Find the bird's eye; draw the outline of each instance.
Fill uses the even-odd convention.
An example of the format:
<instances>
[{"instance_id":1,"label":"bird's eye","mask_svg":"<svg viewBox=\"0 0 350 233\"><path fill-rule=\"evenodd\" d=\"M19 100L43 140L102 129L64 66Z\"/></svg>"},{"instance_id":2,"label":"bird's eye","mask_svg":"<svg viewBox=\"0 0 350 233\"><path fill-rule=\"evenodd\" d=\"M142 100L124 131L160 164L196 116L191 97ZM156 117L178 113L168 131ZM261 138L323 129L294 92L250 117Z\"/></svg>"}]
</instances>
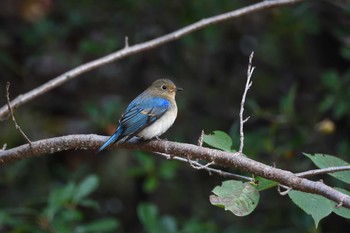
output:
<instances>
[{"instance_id":1,"label":"bird's eye","mask_svg":"<svg viewBox=\"0 0 350 233\"><path fill-rule=\"evenodd\" d=\"M166 85L162 85L161 87L164 91L165 89L166 91L167 87Z\"/></svg>"}]
</instances>

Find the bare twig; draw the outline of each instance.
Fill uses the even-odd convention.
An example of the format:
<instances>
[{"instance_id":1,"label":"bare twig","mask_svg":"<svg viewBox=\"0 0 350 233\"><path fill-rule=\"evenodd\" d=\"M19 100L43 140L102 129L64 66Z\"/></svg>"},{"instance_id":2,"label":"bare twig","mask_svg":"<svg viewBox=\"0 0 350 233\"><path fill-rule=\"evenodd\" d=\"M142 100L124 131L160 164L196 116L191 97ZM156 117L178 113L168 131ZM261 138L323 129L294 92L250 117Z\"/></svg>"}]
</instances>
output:
<instances>
[{"instance_id":1,"label":"bare twig","mask_svg":"<svg viewBox=\"0 0 350 233\"><path fill-rule=\"evenodd\" d=\"M264 1L245 7L239 9L201 20L173 32L146 42L127 47L115 52L84 64L62 74L42 85L24 94L17 96L10 104L14 112L18 107L51 90L70 80L75 78L82 74L97 68L101 66L129 56L135 54L158 47L164 44L178 39L195 31L199 30L208 26L253 13L266 9L293 4L304 1L305 0L272 0L268 1ZM3 120L10 116L7 106L6 105L0 108L0 120Z\"/></svg>"},{"instance_id":2,"label":"bare twig","mask_svg":"<svg viewBox=\"0 0 350 233\"><path fill-rule=\"evenodd\" d=\"M254 54L254 52L253 51L249 57L249 60L247 74L247 78L245 87L241 102L240 109L239 117L240 119L240 143L239 152L241 153L243 152L244 142L244 132L243 127L244 129L244 123L248 121L249 117L248 117L245 119L243 119L244 110L244 106L247 93L252 84L251 79L251 77L254 71L255 67L252 67L252 61Z\"/></svg>"},{"instance_id":3,"label":"bare twig","mask_svg":"<svg viewBox=\"0 0 350 233\"><path fill-rule=\"evenodd\" d=\"M199 170L205 170L211 175L212 173L215 174L219 175L223 177L228 178L239 180L245 180L243 181L253 182L254 180L253 178L228 172L222 171L222 170L209 167L209 165L213 165L214 163L212 162L205 165L200 164L198 161L192 160L187 157L187 159L182 157L176 156L172 156L166 153L154 152L154 153L162 156L168 159L172 159L187 163L189 163L190 164L192 168Z\"/></svg>"},{"instance_id":4,"label":"bare twig","mask_svg":"<svg viewBox=\"0 0 350 233\"><path fill-rule=\"evenodd\" d=\"M340 203L339 201L335 207L338 208L342 207L343 206L343 202L345 201L341 200Z\"/></svg>"},{"instance_id":5,"label":"bare twig","mask_svg":"<svg viewBox=\"0 0 350 233\"><path fill-rule=\"evenodd\" d=\"M197 145L201 147L203 144L204 130L201 130L201 133L199 139L198 137L198 141Z\"/></svg>"},{"instance_id":6,"label":"bare twig","mask_svg":"<svg viewBox=\"0 0 350 233\"><path fill-rule=\"evenodd\" d=\"M288 171L272 167L248 158L239 152L231 153L209 148L201 147L194 145L161 140L154 140L149 142L130 144L114 144L108 149L117 148L124 148L138 150L142 150L155 153L163 153L187 159L188 156L191 160L197 159L209 162L214 162L217 166L230 167L275 181L283 185L290 187L294 190L299 190L305 192L317 194L325 197L337 203L342 203L342 207L350 208L350 196L336 190L319 181L313 181L299 177ZM3 151L0 151L0 165L14 160L21 160L25 158L67 150L90 150L94 151L103 144L108 137L89 134L91 135L71 135L45 139L38 141L32 142L32 148L27 144Z\"/></svg>"},{"instance_id":7,"label":"bare twig","mask_svg":"<svg viewBox=\"0 0 350 233\"><path fill-rule=\"evenodd\" d=\"M288 194L292 189L291 187L286 186L279 184L277 187L277 189L280 195L284 196ZM282 188L286 189L283 191L280 189Z\"/></svg>"},{"instance_id":8,"label":"bare twig","mask_svg":"<svg viewBox=\"0 0 350 233\"><path fill-rule=\"evenodd\" d=\"M337 167L331 167L319 169L311 170L303 172L297 173L295 173L296 176L301 177L307 177L316 175L325 174L333 173L343 171L348 171L350 170L350 166L339 166Z\"/></svg>"},{"instance_id":9,"label":"bare twig","mask_svg":"<svg viewBox=\"0 0 350 233\"><path fill-rule=\"evenodd\" d=\"M307 177L317 175L333 173L342 171L346 171L350 170L350 166L341 166L337 167L331 167L319 169L311 170L303 172L297 173L295 173L296 176L301 177ZM280 184L278 184L278 192L283 196L287 194L293 188ZM342 201L337 204L337 206L340 205L342 205ZM285 190L286 191L281 191L280 188L284 188ZM323 182L322 180L319 182Z\"/></svg>"},{"instance_id":10,"label":"bare twig","mask_svg":"<svg viewBox=\"0 0 350 233\"><path fill-rule=\"evenodd\" d=\"M216 163L212 162L208 163L204 165L203 165L196 161L192 160L189 161L189 162L192 168L196 169L197 170L203 170L207 171L210 176L212 173L215 174L222 176L226 178L229 178L237 180L242 180L250 182L253 182L254 180L253 178L236 174L222 171L222 170L209 167L210 166Z\"/></svg>"},{"instance_id":11,"label":"bare twig","mask_svg":"<svg viewBox=\"0 0 350 233\"><path fill-rule=\"evenodd\" d=\"M129 48L129 39L126 35L125 40L124 50L125 49Z\"/></svg>"},{"instance_id":12,"label":"bare twig","mask_svg":"<svg viewBox=\"0 0 350 233\"><path fill-rule=\"evenodd\" d=\"M207 163L208 164L203 165L198 162L194 161L193 162L190 160L188 160L189 163L191 167L197 170L203 170L201 169L207 170L207 168L211 167L209 166L216 164L212 161Z\"/></svg>"},{"instance_id":13,"label":"bare twig","mask_svg":"<svg viewBox=\"0 0 350 233\"><path fill-rule=\"evenodd\" d=\"M10 82L7 82L6 87L6 94L7 104L10 114L15 125L15 128L19 131L29 144L31 147L32 143L31 141L27 136L24 132L23 132L21 128L18 124L14 116L10 103L9 90L10 86Z\"/></svg>"}]
</instances>

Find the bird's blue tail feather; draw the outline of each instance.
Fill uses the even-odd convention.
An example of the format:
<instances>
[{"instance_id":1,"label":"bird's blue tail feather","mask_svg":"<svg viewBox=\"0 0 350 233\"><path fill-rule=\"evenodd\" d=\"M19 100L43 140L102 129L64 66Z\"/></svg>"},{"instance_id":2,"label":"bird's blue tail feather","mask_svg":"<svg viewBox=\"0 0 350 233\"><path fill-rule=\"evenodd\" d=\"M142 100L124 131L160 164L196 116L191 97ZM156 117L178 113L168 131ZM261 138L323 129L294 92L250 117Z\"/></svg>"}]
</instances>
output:
<instances>
[{"instance_id":1,"label":"bird's blue tail feather","mask_svg":"<svg viewBox=\"0 0 350 233\"><path fill-rule=\"evenodd\" d=\"M108 146L114 143L118 140L121 133L121 130L118 129L103 145L99 148L98 153L105 149Z\"/></svg>"}]
</instances>

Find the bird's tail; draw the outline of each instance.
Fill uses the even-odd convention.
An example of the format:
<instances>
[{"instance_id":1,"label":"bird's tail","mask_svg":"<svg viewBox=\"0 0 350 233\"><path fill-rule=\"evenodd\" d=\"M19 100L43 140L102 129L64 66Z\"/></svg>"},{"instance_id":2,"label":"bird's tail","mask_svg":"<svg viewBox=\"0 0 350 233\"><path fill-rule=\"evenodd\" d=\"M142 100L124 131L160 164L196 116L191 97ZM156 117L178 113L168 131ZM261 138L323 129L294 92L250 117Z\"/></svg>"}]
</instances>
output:
<instances>
[{"instance_id":1,"label":"bird's tail","mask_svg":"<svg viewBox=\"0 0 350 233\"><path fill-rule=\"evenodd\" d=\"M97 153L101 152L102 151L108 146L116 142L119 138L121 134L121 130L118 128L117 130L105 143L99 148Z\"/></svg>"}]
</instances>

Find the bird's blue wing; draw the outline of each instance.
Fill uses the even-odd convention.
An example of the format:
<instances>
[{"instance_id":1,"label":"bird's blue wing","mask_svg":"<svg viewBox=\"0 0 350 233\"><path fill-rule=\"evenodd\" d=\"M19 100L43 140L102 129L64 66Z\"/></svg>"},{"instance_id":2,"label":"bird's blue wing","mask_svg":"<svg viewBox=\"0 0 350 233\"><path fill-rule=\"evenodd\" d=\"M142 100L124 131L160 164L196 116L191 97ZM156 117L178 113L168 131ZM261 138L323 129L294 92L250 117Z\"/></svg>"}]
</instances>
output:
<instances>
[{"instance_id":1,"label":"bird's blue wing","mask_svg":"<svg viewBox=\"0 0 350 233\"><path fill-rule=\"evenodd\" d=\"M151 97L140 95L130 103L125 112L119 121L119 125L115 133L99 148L98 152L103 150L108 146L124 138L129 139L161 117L168 109L170 106L169 100L157 97Z\"/></svg>"},{"instance_id":2,"label":"bird's blue wing","mask_svg":"<svg viewBox=\"0 0 350 233\"><path fill-rule=\"evenodd\" d=\"M123 128L123 132L121 133L120 138L127 137L125 136L131 137L135 135L146 127L148 126L158 119L167 111L170 106L169 100L163 98L157 97L140 96L133 101L132 101L126 110L119 122L120 126Z\"/></svg>"}]
</instances>

